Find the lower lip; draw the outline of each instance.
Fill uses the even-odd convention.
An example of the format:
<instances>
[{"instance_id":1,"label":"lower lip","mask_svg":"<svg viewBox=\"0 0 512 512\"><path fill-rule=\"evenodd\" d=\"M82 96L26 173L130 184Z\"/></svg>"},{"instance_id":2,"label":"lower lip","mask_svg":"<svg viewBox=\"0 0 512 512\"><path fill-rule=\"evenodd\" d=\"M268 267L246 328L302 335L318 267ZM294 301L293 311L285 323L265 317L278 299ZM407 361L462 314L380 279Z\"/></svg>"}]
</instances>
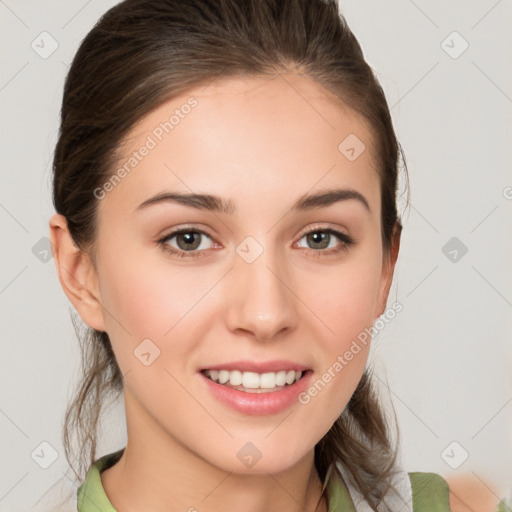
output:
<instances>
[{"instance_id":1,"label":"lower lip","mask_svg":"<svg viewBox=\"0 0 512 512\"><path fill-rule=\"evenodd\" d=\"M244 414L258 416L275 414L284 411L298 401L298 395L306 390L311 379L312 370L305 372L300 380L291 385L286 386L280 390L261 393L253 393L237 390L223 385L213 381L200 372L200 376L214 396L221 402L229 406L233 409Z\"/></svg>"}]
</instances>

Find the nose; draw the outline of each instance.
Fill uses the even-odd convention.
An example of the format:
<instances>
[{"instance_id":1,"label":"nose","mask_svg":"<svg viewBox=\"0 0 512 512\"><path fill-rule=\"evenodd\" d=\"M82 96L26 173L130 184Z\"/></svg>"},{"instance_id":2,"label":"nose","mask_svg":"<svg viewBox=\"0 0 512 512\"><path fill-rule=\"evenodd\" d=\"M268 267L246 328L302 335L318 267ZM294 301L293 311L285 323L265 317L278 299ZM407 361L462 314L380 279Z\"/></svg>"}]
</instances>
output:
<instances>
[{"instance_id":1,"label":"nose","mask_svg":"<svg viewBox=\"0 0 512 512\"><path fill-rule=\"evenodd\" d=\"M274 339L285 332L294 330L297 322L296 305L297 301L289 275L284 269L284 264L279 265L275 258L271 257L265 250L254 262L248 263L238 256L230 278L231 293L229 295L227 315L227 324L231 332L248 335L257 340L265 341Z\"/></svg>"}]
</instances>

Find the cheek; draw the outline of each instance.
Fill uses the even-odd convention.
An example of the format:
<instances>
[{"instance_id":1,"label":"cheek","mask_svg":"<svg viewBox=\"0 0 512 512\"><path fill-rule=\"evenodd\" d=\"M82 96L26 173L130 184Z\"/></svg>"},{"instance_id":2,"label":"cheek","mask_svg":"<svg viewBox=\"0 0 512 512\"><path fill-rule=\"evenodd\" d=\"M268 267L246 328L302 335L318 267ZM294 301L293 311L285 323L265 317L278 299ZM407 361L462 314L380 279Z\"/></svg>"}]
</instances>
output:
<instances>
[{"instance_id":1,"label":"cheek","mask_svg":"<svg viewBox=\"0 0 512 512\"><path fill-rule=\"evenodd\" d=\"M379 291L380 279L379 252L377 246L374 251L368 251L368 257L361 253L360 258L352 260L345 265L340 265L336 272L331 272L323 277L318 275L315 280L315 287L304 288L302 297L306 297L305 302L319 319L315 337L317 341L320 366L315 379L299 401L317 416L323 418L322 427L330 427L344 409L360 380L365 368L371 342L371 328L375 319L374 313Z\"/></svg>"},{"instance_id":2,"label":"cheek","mask_svg":"<svg viewBox=\"0 0 512 512\"><path fill-rule=\"evenodd\" d=\"M318 275L315 281L315 287L310 287L304 290L313 309L325 324L327 331L332 334L333 348L343 349L345 344L372 325L375 319L374 314L379 294L381 270L378 258L372 257L366 258L362 257L341 265L336 271L326 274L318 280Z\"/></svg>"},{"instance_id":3,"label":"cheek","mask_svg":"<svg viewBox=\"0 0 512 512\"><path fill-rule=\"evenodd\" d=\"M113 310L129 325L133 326L135 331L143 331L148 335L161 336L170 329L199 301L204 292L203 288L190 270L182 266L166 261L163 255L144 257L144 251L135 246L131 251L121 255L108 254L102 255L102 266L100 273L101 296L104 306Z\"/></svg>"},{"instance_id":4,"label":"cheek","mask_svg":"<svg viewBox=\"0 0 512 512\"><path fill-rule=\"evenodd\" d=\"M194 313L194 309L210 286L198 286L197 280L178 266L171 270L169 265L149 264L141 258L125 253L118 257L108 254L102 255L102 265L99 269L100 292L108 333L121 366L129 367L129 361L134 349L145 339L151 339L162 350ZM180 343L176 348L179 353L181 347L191 349L190 345Z\"/></svg>"}]
</instances>

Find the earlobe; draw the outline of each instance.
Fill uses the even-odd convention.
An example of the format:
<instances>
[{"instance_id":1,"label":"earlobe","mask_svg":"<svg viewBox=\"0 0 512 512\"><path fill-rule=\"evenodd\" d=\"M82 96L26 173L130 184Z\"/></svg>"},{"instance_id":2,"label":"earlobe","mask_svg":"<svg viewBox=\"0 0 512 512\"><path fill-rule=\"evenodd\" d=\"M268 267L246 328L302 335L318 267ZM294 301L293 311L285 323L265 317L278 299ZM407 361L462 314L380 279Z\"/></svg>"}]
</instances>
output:
<instances>
[{"instance_id":1,"label":"earlobe","mask_svg":"<svg viewBox=\"0 0 512 512\"><path fill-rule=\"evenodd\" d=\"M391 245L388 254L385 255L381 280L381 286L379 292L378 305L378 309L376 312L376 318L385 312L389 293L392 282L395 265L398 257L402 228L401 222L397 221L394 226L391 241Z\"/></svg>"},{"instance_id":2,"label":"earlobe","mask_svg":"<svg viewBox=\"0 0 512 512\"><path fill-rule=\"evenodd\" d=\"M68 229L66 218L59 214L54 214L50 220L50 237L54 259L60 283L65 293L84 322L89 326L100 331L106 331L105 319L100 299L97 274L89 255L78 248L75 244Z\"/></svg>"}]
</instances>

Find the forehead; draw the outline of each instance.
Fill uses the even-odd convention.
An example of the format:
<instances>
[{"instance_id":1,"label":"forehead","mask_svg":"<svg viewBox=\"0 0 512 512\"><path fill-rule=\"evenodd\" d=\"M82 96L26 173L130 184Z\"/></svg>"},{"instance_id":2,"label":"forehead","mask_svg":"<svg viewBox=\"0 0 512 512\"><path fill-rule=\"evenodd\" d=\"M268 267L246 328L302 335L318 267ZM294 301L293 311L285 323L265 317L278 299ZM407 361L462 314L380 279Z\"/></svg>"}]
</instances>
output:
<instances>
[{"instance_id":1,"label":"forehead","mask_svg":"<svg viewBox=\"0 0 512 512\"><path fill-rule=\"evenodd\" d=\"M126 170L122 185L108 195L112 198L144 201L149 193L168 186L186 191L208 191L215 194L232 196L265 191L269 200L292 192L296 196L315 187L325 188L334 184L369 190L375 189L378 179L374 144L371 127L365 118L309 77L289 73L277 76L224 77L194 88L160 105L136 123L121 145L114 171L124 166ZM143 156L133 154L147 146Z\"/></svg>"},{"instance_id":2,"label":"forehead","mask_svg":"<svg viewBox=\"0 0 512 512\"><path fill-rule=\"evenodd\" d=\"M132 140L145 134L151 134L158 139L165 138L172 130L175 134L183 130L183 124L198 128L215 122L217 130L211 133L213 137L229 124L233 128L252 125L254 129L261 127L270 132L273 125L284 134L296 135L293 131L300 131L310 138L315 131L320 136L330 131L336 141L345 135L347 130L353 130L365 144L367 153L376 156L374 145L373 128L367 119L349 106L339 97L330 92L309 76L289 72L284 74L268 75L238 76L218 77L194 88L160 105L137 122L123 140L121 149L130 149ZM191 118L185 123L181 123L186 117ZM197 106L191 108L192 100ZM179 131L177 125L182 125Z\"/></svg>"}]
</instances>

